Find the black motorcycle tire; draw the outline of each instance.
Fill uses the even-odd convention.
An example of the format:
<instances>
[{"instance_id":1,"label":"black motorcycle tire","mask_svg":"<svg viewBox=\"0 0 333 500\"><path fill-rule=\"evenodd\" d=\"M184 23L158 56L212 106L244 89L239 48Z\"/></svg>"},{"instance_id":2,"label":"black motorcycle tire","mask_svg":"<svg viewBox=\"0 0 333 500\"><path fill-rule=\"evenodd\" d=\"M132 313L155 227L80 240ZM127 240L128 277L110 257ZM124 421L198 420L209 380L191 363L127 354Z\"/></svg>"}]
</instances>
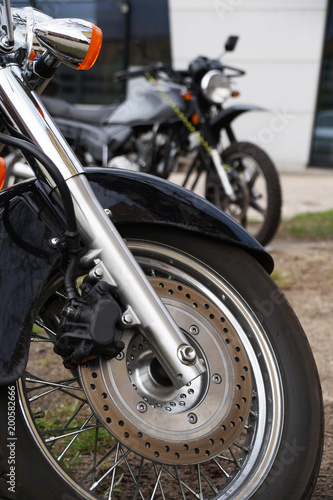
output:
<instances>
[{"instance_id":1,"label":"black motorcycle tire","mask_svg":"<svg viewBox=\"0 0 333 500\"><path fill-rule=\"evenodd\" d=\"M281 215L282 196L280 182L278 173L274 164L266 152L256 145L248 142L234 142L222 152L222 160L225 164L234 168L235 163L241 160L248 160L255 163L257 170L258 179L261 178L265 185L265 191L266 206L262 207L264 211L262 221L257 229L251 233L263 246L267 245L273 238L277 231L279 226ZM219 188L219 181L214 171L212 170L207 174L206 189L206 198L213 203L228 213L232 203L226 200L223 190L217 191ZM230 215L248 230L248 223L247 219L248 215L247 208L245 207L246 215L238 217L232 214ZM250 199L244 202L245 206L248 202L250 208L252 203L258 203L250 195ZM245 186L240 186L237 188L246 190ZM244 197L248 196L248 192L244 192ZM260 205L259 199L258 205Z\"/></svg>"},{"instance_id":2,"label":"black motorcycle tire","mask_svg":"<svg viewBox=\"0 0 333 500\"><path fill-rule=\"evenodd\" d=\"M320 385L316 366L306 337L288 302L272 280L254 258L239 248L181 230L138 225L122 229L122 234L146 273L167 283L175 282L174 291L188 287L200 298L202 294L211 307L194 303L193 314L204 314L205 308L209 309L205 321L215 314L213 309L221 305L230 328L234 328L236 351L240 351L238 340L244 344L245 355L249 360L253 380L251 409L246 416L246 440L238 458L241 467L234 466L236 472L219 491L210 489L209 496L203 494L200 498L228 500L242 499L263 500L305 500L310 499L318 475L321 458L323 434L323 410ZM0 415L1 455L0 498L7 499L34 500L44 498L52 500L67 500L100 498L79 485L57 464L41 438L41 428L35 431L25 397L23 377L17 383L0 389ZM182 467L170 466L171 472L166 474L169 481L175 481L174 492L167 495L167 499L193 498L185 487L175 479L182 471ZM11 455L8 413L9 394L16 393L14 456ZM40 302L50 308L50 296L59 286L60 274L56 272L46 285ZM206 465L193 466L193 474L184 483L198 489L197 472ZM189 309L187 293L175 302L180 311ZM14 458L14 493L8 490L10 483L10 458ZM127 481L121 487L125 489L119 498L134 498L134 490L127 491ZM226 323L222 323L219 335L232 337L224 333ZM218 352L223 348L218 339L214 340ZM200 343L200 333L192 336L194 342ZM170 417L161 411L161 418L167 422ZM281 392L280 407L275 392ZM192 412L199 414L199 402ZM156 472L162 469L156 461ZM146 466L154 463L146 459ZM144 476L145 484L151 480ZM236 358L235 371L239 370ZM252 493L247 491L254 484ZM248 477L242 476L247 469ZM174 438L170 435L171 447ZM224 476L218 467L219 476ZM222 380L214 380L218 385ZM202 483L207 486L202 475ZM181 441L188 440L186 435Z\"/></svg>"}]
</instances>

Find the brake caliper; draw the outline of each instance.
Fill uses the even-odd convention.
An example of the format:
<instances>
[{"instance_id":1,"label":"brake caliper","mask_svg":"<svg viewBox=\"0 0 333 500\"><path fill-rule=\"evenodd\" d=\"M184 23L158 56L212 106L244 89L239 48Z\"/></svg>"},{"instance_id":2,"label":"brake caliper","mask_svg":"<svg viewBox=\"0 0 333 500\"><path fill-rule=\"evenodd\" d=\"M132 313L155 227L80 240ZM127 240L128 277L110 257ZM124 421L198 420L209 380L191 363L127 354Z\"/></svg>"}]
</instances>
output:
<instances>
[{"instance_id":1,"label":"brake caliper","mask_svg":"<svg viewBox=\"0 0 333 500\"><path fill-rule=\"evenodd\" d=\"M102 354L110 358L116 357L124 348L124 343L116 338L117 334L117 329L116 325L121 315L121 309L117 302L110 294L110 285L104 281L100 281L92 285L87 282L83 281L80 287L83 295L71 301L70 305L65 306L62 311L62 319L59 326L58 333L58 339L53 350L64 358L64 364L66 368L71 368L90 359Z\"/></svg>"}]
</instances>

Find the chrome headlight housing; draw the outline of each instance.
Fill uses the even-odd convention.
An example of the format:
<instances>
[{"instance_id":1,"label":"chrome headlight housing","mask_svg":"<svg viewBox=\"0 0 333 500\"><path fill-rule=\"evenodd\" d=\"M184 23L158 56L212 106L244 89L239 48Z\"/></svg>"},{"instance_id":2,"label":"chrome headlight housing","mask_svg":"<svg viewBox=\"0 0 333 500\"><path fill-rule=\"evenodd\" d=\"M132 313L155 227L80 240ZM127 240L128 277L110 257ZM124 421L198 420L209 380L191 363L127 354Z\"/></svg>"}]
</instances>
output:
<instances>
[{"instance_id":1,"label":"chrome headlight housing","mask_svg":"<svg viewBox=\"0 0 333 500\"><path fill-rule=\"evenodd\" d=\"M203 95L210 101L216 104L222 104L226 99L230 97L231 93L231 89L230 84L228 79L221 71L215 70L211 70L205 74L201 81L201 87Z\"/></svg>"}]
</instances>

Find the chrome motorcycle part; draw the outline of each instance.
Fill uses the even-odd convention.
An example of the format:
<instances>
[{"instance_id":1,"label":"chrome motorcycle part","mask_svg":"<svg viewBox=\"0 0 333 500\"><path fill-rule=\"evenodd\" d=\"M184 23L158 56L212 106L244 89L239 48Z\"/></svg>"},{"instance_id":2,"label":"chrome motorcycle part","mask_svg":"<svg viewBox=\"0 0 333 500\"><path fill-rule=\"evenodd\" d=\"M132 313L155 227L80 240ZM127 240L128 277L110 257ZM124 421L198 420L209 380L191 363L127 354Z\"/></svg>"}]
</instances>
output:
<instances>
[{"instance_id":1,"label":"chrome motorcycle part","mask_svg":"<svg viewBox=\"0 0 333 500\"><path fill-rule=\"evenodd\" d=\"M11 4L10 0L4 0L3 6L4 6L5 21L6 31L7 31L5 35L1 38L0 43L1 49L5 52L11 52L14 46L14 30L12 20L11 8Z\"/></svg>"},{"instance_id":2,"label":"chrome motorcycle part","mask_svg":"<svg viewBox=\"0 0 333 500\"><path fill-rule=\"evenodd\" d=\"M207 72L204 76L201 81L201 87L203 95L210 101L216 104L222 104L230 97L231 93L231 89L229 80L221 71L217 70L212 70Z\"/></svg>"},{"instance_id":3,"label":"chrome motorcycle part","mask_svg":"<svg viewBox=\"0 0 333 500\"><path fill-rule=\"evenodd\" d=\"M93 65L98 57L102 42L102 33L100 29L92 23L78 19L67 19L52 19L47 23L40 23L34 26L34 32L37 38L41 43L45 47L61 62L75 69L90 69Z\"/></svg>"}]
</instances>

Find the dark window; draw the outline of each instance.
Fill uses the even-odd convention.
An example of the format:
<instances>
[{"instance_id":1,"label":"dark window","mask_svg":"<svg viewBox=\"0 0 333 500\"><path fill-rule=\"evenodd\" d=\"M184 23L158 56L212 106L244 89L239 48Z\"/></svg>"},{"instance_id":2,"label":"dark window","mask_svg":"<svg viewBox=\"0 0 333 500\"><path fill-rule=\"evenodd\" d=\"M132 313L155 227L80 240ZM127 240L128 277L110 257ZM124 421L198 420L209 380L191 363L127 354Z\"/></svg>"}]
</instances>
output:
<instances>
[{"instance_id":1,"label":"dark window","mask_svg":"<svg viewBox=\"0 0 333 500\"><path fill-rule=\"evenodd\" d=\"M333 0L329 0L328 7L327 20L321 70L317 102L317 106L313 132L311 156L310 161L310 166L327 167L333 167Z\"/></svg>"},{"instance_id":2,"label":"dark window","mask_svg":"<svg viewBox=\"0 0 333 500\"><path fill-rule=\"evenodd\" d=\"M122 100L124 96L123 85L114 81L114 73L129 66L142 65L147 62L143 54L146 53L150 61L161 61L167 63L171 63L168 0L70 0L32 0L14 2L14 6L29 5L53 17L73 17L85 19L91 21L101 28L103 32L103 43L100 55L93 68L88 71L76 71L63 65L59 69L54 80L49 87L48 92L56 92L61 97L71 102L94 104L108 104Z\"/></svg>"}]
</instances>

